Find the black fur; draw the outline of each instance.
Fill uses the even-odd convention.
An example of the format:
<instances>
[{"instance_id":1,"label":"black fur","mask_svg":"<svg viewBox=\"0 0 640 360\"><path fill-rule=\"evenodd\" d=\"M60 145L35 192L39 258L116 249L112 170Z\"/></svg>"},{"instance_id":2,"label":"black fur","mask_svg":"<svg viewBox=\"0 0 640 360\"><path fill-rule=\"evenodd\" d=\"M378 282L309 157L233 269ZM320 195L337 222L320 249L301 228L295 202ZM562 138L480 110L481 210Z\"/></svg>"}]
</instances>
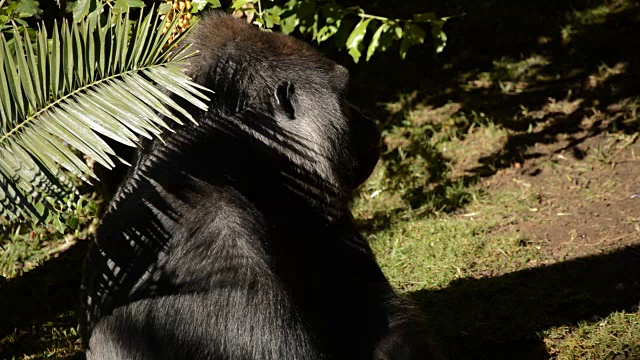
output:
<instances>
[{"instance_id":1,"label":"black fur","mask_svg":"<svg viewBox=\"0 0 640 360\"><path fill-rule=\"evenodd\" d=\"M147 142L101 221L94 246L88 254L83 285L83 339L89 359L435 359L424 323L411 305L393 291L376 262L368 245L355 228L348 207L352 191L369 176L378 158L379 134L372 122L350 109L343 99L348 81L347 71L292 37L260 31L228 16L215 13L203 19L188 40L199 53L186 67L194 80L214 91L208 113L190 109L200 125L177 126L160 141Z\"/></svg>"}]
</instances>

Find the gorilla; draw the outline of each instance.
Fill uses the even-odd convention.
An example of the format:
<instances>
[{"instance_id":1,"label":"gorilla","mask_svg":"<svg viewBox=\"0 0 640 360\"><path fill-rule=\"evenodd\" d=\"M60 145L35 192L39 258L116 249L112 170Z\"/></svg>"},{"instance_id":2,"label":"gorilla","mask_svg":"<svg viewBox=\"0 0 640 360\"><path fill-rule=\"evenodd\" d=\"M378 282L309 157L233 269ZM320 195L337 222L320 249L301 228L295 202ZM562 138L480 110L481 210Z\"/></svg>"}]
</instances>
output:
<instances>
[{"instance_id":1,"label":"gorilla","mask_svg":"<svg viewBox=\"0 0 640 360\"><path fill-rule=\"evenodd\" d=\"M198 122L174 127L161 138L143 143L133 165L102 217L95 240L86 258L82 287L81 332L88 359L405 359L410 360L439 358L422 318L412 304L394 292L379 267L367 243L356 229L348 206L353 192L370 174L378 159L380 135L375 125L344 101L349 72L301 41L285 35L260 30L226 14L214 13L204 16L185 41L198 53L183 65L195 82L212 90L208 112L183 103Z\"/></svg>"}]
</instances>

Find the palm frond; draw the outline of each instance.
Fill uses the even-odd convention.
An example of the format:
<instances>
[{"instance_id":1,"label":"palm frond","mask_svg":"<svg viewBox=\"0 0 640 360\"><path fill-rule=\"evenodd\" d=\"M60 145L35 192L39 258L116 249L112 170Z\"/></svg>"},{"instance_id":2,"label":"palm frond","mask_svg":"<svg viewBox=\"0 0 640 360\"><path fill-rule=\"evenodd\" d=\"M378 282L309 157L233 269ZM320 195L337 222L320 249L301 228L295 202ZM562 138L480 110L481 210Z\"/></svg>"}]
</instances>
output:
<instances>
[{"instance_id":1,"label":"palm frond","mask_svg":"<svg viewBox=\"0 0 640 360\"><path fill-rule=\"evenodd\" d=\"M113 167L116 156L103 137L134 147L140 136L147 137L158 136L167 125L161 116L180 122L181 117L194 121L190 114L159 89L164 88L178 95L194 106L206 110L208 98L200 91L205 89L194 83L182 72L180 65L188 56L187 50L169 52L163 50L169 39L170 30L163 34L160 30L165 24L154 11L134 21L130 21L128 13L107 16L103 26L96 12L77 24L54 24L51 37L43 27L33 40L26 31L21 34L15 28L11 42L0 36L0 218L1 222L30 219L43 219L48 211L59 211L65 207L65 199L76 191L68 174L88 182L95 177L77 152L108 168Z\"/></svg>"}]
</instances>

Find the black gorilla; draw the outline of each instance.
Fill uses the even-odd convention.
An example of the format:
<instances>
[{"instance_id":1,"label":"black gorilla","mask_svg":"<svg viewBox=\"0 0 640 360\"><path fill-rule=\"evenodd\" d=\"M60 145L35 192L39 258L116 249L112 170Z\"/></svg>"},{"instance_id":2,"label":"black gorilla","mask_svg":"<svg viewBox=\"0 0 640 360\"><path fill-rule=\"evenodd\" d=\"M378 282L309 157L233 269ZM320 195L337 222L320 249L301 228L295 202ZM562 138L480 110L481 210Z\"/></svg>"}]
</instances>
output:
<instances>
[{"instance_id":1,"label":"black gorilla","mask_svg":"<svg viewBox=\"0 0 640 360\"><path fill-rule=\"evenodd\" d=\"M377 264L367 243L356 231L348 206L352 191L369 176L378 158L379 135L374 125L344 103L348 72L301 42L287 36L261 31L227 15L213 14L201 20L188 40L199 53L186 66L194 80L214 91L208 113L190 109L199 123L176 127L162 139L146 143L102 219L94 245L88 254L82 290L83 314L81 323L88 359L435 359L425 326L412 306L395 294Z\"/></svg>"}]
</instances>

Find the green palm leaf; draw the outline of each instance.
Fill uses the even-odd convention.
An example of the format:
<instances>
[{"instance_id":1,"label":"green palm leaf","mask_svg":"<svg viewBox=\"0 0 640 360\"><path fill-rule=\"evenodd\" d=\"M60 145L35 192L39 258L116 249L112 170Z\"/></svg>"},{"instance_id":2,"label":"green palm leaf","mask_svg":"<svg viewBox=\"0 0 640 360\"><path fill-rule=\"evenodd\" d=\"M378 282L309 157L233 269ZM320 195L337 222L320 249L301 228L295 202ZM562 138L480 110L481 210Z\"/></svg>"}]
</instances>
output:
<instances>
[{"instance_id":1,"label":"green palm leaf","mask_svg":"<svg viewBox=\"0 0 640 360\"><path fill-rule=\"evenodd\" d=\"M208 98L199 90L207 90L192 82L182 71L180 65L189 56L184 50L167 52L163 49L167 43L171 29L164 35L159 30L165 26L155 12L151 12L135 21L130 21L128 13L109 16L102 26L97 12L90 14L85 20L73 25L54 25L51 36L42 28L32 40L27 32L21 34L14 28L12 42L0 36L0 217L1 223L30 219L44 220L48 214L65 210L70 196L77 192L69 175L88 181L96 176L77 154L81 154L108 168L112 168L117 157L100 135L133 147L140 137L158 136L166 126L163 117L180 122L181 118L195 121L190 115L160 89L164 88L197 107L206 111Z\"/></svg>"}]
</instances>

